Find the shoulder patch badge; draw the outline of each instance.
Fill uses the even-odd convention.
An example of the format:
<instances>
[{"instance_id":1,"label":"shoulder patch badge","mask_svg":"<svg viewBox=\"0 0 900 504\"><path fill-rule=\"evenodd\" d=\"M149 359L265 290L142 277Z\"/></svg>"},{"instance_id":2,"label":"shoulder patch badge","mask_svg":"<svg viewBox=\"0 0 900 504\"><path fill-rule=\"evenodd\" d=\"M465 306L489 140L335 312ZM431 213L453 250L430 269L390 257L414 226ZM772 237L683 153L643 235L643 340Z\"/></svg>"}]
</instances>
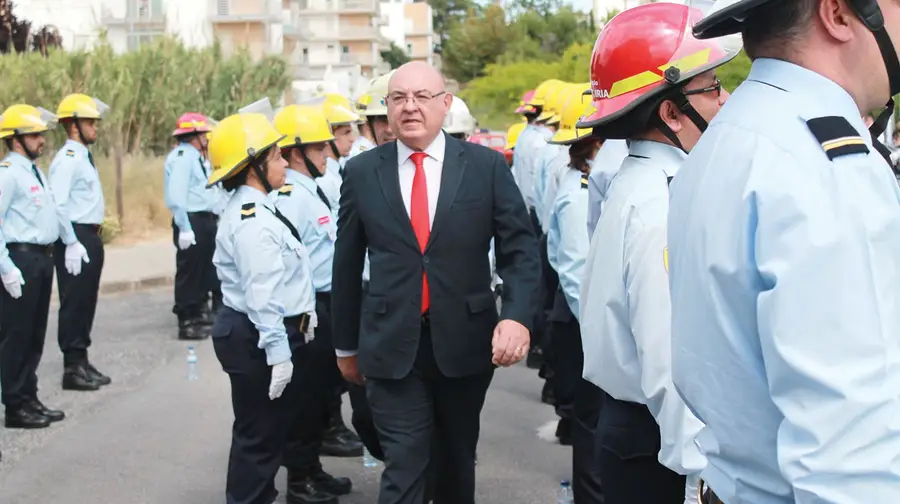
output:
<instances>
[{"instance_id":1,"label":"shoulder patch badge","mask_svg":"<svg viewBox=\"0 0 900 504\"><path fill-rule=\"evenodd\" d=\"M70 149L66 151L65 155L68 157L74 157L75 155L75 151Z\"/></svg>"},{"instance_id":2,"label":"shoulder patch badge","mask_svg":"<svg viewBox=\"0 0 900 504\"><path fill-rule=\"evenodd\" d=\"M820 144L830 160L846 155L855 154L869 154L869 149L860 133L844 118L839 116L827 116L808 120L807 125L813 135Z\"/></svg>"},{"instance_id":3,"label":"shoulder patch badge","mask_svg":"<svg viewBox=\"0 0 900 504\"><path fill-rule=\"evenodd\" d=\"M293 185L287 184L283 186L278 190L279 197L280 196L290 196L293 190Z\"/></svg>"},{"instance_id":4,"label":"shoulder patch badge","mask_svg":"<svg viewBox=\"0 0 900 504\"><path fill-rule=\"evenodd\" d=\"M184 151L182 150L178 150L177 155L178 157L182 157L184 153Z\"/></svg>"},{"instance_id":5,"label":"shoulder patch badge","mask_svg":"<svg viewBox=\"0 0 900 504\"><path fill-rule=\"evenodd\" d=\"M666 246L663 251L663 260L665 269L668 274L669 269L668 250Z\"/></svg>"},{"instance_id":6,"label":"shoulder patch badge","mask_svg":"<svg viewBox=\"0 0 900 504\"><path fill-rule=\"evenodd\" d=\"M581 177L581 189L587 189L588 187L589 178L588 175L584 174Z\"/></svg>"},{"instance_id":7,"label":"shoulder patch badge","mask_svg":"<svg viewBox=\"0 0 900 504\"><path fill-rule=\"evenodd\" d=\"M246 203L242 205L241 210L241 220L252 218L256 217L256 212L255 203L251 202L252 203Z\"/></svg>"}]
</instances>

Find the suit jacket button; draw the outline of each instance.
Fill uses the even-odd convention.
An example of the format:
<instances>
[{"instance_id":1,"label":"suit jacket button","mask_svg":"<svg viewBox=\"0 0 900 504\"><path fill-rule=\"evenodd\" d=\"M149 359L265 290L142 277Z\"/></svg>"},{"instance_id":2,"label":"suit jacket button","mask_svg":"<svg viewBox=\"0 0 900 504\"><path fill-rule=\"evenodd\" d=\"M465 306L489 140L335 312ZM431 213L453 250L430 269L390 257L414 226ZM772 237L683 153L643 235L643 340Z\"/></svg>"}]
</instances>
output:
<instances>
[{"instance_id":1,"label":"suit jacket button","mask_svg":"<svg viewBox=\"0 0 900 504\"><path fill-rule=\"evenodd\" d=\"M423 258L423 262L426 264L430 263L429 262L429 258L427 256Z\"/></svg>"}]
</instances>

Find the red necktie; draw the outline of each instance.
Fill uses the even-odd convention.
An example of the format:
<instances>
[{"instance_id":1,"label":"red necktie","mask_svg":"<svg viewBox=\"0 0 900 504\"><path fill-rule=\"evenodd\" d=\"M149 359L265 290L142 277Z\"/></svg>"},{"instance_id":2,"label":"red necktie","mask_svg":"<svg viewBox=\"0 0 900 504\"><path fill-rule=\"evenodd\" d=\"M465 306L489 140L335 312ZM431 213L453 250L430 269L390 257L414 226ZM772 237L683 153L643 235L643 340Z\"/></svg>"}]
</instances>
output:
<instances>
[{"instance_id":1,"label":"red necktie","mask_svg":"<svg viewBox=\"0 0 900 504\"><path fill-rule=\"evenodd\" d=\"M414 152L410 157L414 164L416 169L412 185L410 209L410 220L421 250L424 253L430 234L430 223L426 176L424 168L424 160L428 155L423 152ZM423 315L430 307L430 298L426 274L423 271L422 286L422 304L421 311Z\"/></svg>"}]
</instances>

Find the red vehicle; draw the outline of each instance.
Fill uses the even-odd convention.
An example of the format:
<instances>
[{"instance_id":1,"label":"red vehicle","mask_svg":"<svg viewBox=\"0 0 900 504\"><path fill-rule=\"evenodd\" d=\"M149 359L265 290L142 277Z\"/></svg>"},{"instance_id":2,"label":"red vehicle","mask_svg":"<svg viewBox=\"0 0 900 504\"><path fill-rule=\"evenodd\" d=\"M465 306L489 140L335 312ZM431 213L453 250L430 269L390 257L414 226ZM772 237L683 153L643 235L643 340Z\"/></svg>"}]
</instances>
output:
<instances>
[{"instance_id":1,"label":"red vehicle","mask_svg":"<svg viewBox=\"0 0 900 504\"><path fill-rule=\"evenodd\" d=\"M468 142L476 143L488 147L501 153L505 153L506 141L506 135L503 133L495 133L486 132L482 133L475 133L468 138Z\"/></svg>"}]
</instances>

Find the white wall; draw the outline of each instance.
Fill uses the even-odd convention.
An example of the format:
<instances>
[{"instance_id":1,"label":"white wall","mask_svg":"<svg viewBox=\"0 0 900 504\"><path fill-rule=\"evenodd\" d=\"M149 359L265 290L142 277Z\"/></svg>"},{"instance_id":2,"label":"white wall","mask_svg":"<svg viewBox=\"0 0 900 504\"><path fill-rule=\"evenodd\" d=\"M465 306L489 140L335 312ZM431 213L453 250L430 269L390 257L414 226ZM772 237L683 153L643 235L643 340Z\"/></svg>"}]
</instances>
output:
<instances>
[{"instance_id":1,"label":"white wall","mask_svg":"<svg viewBox=\"0 0 900 504\"><path fill-rule=\"evenodd\" d=\"M68 50L90 46L95 37L96 27L100 25L102 0L16 0L15 5L15 13L18 17L29 20L37 27L52 25L58 29L63 38L64 48Z\"/></svg>"},{"instance_id":2,"label":"white wall","mask_svg":"<svg viewBox=\"0 0 900 504\"><path fill-rule=\"evenodd\" d=\"M383 2L379 4L379 11L381 15L387 18L388 22L386 25L380 27L381 34L390 40L397 46L405 50L406 48L405 34L406 30L406 23L403 2L395 1Z\"/></svg>"}]
</instances>

